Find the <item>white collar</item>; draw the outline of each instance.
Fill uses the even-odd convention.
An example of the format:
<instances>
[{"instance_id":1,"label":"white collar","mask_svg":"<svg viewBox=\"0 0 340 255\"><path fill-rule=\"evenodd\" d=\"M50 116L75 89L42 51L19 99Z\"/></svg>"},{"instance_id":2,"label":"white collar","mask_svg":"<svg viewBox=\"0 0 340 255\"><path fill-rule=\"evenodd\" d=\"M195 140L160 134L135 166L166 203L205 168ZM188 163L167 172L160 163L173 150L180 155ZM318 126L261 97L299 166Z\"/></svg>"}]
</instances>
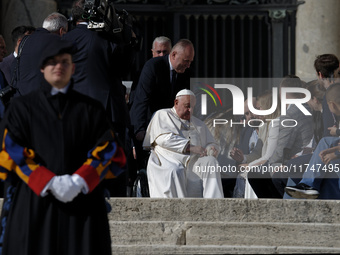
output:
<instances>
[{"instance_id":1,"label":"white collar","mask_svg":"<svg viewBox=\"0 0 340 255\"><path fill-rule=\"evenodd\" d=\"M168 59L170 67L170 73L173 69L174 71L174 69L171 63L170 58L170 53L168 56Z\"/></svg>"},{"instance_id":2,"label":"white collar","mask_svg":"<svg viewBox=\"0 0 340 255\"><path fill-rule=\"evenodd\" d=\"M52 87L51 92L51 94L52 96L57 94L60 93L66 94L68 90L70 84L71 83L67 84L68 85L63 88L59 89L58 89L54 87Z\"/></svg>"},{"instance_id":3,"label":"white collar","mask_svg":"<svg viewBox=\"0 0 340 255\"><path fill-rule=\"evenodd\" d=\"M181 122L184 122L184 124L189 125L190 125L190 120L187 120L180 118L176 111L175 107L172 107L171 110L175 115Z\"/></svg>"}]
</instances>

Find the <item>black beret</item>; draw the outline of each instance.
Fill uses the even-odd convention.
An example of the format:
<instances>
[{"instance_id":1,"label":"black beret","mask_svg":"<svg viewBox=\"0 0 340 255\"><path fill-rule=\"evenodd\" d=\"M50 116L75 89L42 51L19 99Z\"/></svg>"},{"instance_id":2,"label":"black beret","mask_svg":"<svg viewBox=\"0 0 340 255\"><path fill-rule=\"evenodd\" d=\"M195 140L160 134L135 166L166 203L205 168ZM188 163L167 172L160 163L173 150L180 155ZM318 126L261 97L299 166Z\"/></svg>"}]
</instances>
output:
<instances>
[{"instance_id":1,"label":"black beret","mask_svg":"<svg viewBox=\"0 0 340 255\"><path fill-rule=\"evenodd\" d=\"M48 44L44 50L42 52L39 63L39 68L43 68L43 67L46 63L48 59L53 58L54 56L66 53L73 55L77 50L76 44L74 42L66 40L62 40L59 36L49 40Z\"/></svg>"}]
</instances>

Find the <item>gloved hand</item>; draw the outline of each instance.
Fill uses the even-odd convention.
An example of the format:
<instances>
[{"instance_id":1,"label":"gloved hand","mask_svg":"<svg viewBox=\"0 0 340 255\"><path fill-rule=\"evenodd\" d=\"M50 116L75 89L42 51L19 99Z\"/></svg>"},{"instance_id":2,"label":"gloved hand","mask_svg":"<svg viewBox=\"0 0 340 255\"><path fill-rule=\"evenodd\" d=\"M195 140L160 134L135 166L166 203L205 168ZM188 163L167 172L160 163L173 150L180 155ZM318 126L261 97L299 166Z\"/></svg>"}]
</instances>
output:
<instances>
[{"instance_id":1,"label":"gloved hand","mask_svg":"<svg viewBox=\"0 0 340 255\"><path fill-rule=\"evenodd\" d=\"M81 191L85 194L87 194L89 190L88 186L84 179L80 176L77 174L73 174L71 177L72 181L77 185L81 187Z\"/></svg>"},{"instance_id":2,"label":"gloved hand","mask_svg":"<svg viewBox=\"0 0 340 255\"><path fill-rule=\"evenodd\" d=\"M80 185L74 182L71 176L67 174L68 175L57 176L53 177L49 183L47 189L51 191L54 196L60 201L66 203L72 201L81 191L83 187Z\"/></svg>"}]
</instances>

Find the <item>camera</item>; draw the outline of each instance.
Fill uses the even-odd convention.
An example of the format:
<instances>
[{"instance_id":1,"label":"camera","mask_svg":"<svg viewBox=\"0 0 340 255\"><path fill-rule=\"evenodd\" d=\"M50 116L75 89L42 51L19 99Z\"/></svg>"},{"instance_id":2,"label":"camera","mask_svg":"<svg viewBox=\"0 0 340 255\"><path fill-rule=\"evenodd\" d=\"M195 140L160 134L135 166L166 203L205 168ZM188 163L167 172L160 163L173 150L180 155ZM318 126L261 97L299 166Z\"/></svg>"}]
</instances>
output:
<instances>
[{"instance_id":1,"label":"camera","mask_svg":"<svg viewBox=\"0 0 340 255\"><path fill-rule=\"evenodd\" d=\"M86 0L84 6L84 18L89 21L88 28L97 31L102 31L108 34L112 39L115 43L136 44L139 42L132 38L132 33L135 21L134 17L125 10L119 11L115 8L112 2L108 0Z\"/></svg>"}]
</instances>

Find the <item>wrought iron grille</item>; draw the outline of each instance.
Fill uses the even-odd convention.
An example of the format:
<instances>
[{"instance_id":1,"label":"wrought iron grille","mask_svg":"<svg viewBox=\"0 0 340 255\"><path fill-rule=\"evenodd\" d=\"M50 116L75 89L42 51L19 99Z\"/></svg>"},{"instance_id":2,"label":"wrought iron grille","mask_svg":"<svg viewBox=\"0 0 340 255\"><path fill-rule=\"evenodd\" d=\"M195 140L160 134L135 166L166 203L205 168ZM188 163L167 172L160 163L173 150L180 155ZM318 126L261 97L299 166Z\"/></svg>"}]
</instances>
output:
<instances>
[{"instance_id":1,"label":"wrought iron grille","mask_svg":"<svg viewBox=\"0 0 340 255\"><path fill-rule=\"evenodd\" d=\"M195 46L195 59L192 65L194 77L281 77L295 72L295 37L296 13L298 6L304 1L290 0L164 0L114 0L115 6L118 10L124 9L135 16L139 24L144 43L141 51L137 53L135 66L136 70L140 69L151 56L151 45L154 38L161 35L168 36L174 43L181 38L189 38ZM70 1L59 0L59 9L66 14L70 13Z\"/></svg>"}]
</instances>

